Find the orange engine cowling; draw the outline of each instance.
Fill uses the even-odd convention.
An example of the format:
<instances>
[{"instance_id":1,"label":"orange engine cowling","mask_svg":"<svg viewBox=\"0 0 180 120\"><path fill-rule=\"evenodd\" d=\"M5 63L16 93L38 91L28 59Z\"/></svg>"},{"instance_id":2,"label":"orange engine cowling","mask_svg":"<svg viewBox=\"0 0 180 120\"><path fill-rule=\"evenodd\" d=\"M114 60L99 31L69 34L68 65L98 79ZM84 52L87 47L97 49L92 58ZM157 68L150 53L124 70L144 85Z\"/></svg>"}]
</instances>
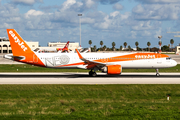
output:
<instances>
[{"instance_id":1,"label":"orange engine cowling","mask_svg":"<svg viewBox=\"0 0 180 120\"><path fill-rule=\"evenodd\" d=\"M107 68L107 74L111 75L120 74L121 74L122 69L121 65L108 65Z\"/></svg>"}]
</instances>

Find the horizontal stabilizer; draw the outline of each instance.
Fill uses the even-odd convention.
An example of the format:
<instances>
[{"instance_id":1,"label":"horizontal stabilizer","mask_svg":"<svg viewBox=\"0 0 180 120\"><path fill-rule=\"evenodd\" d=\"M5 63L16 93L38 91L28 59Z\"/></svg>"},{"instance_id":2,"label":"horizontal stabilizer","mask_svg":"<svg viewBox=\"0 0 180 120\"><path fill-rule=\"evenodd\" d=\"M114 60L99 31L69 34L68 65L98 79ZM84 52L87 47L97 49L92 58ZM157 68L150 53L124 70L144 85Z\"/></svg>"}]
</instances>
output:
<instances>
[{"instance_id":1,"label":"horizontal stabilizer","mask_svg":"<svg viewBox=\"0 0 180 120\"><path fill-rule=\"evenodd\" d=\"M7 59L13 60L15 59L22 60L26 58L23 56L13 56L13 54L9 54L2 56Z\"/></svg>"}]
</instances>

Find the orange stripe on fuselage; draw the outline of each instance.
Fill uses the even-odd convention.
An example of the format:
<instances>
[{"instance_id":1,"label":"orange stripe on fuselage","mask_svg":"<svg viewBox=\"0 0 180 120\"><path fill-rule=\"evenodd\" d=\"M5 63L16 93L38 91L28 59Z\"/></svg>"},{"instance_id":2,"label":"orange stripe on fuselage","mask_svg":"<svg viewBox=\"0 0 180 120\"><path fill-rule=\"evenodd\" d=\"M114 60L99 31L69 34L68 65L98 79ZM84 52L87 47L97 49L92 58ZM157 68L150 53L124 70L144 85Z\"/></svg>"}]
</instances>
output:
<instances>
[{"instance_id":1,"label":"orange stripe on fuselage","mask_svg":"<svg viewBox=\"0 0 180 120\"><path fill-rule=\"evenodd\" d=\"M109 57L103 59L93 60L96 62L106 63L109 62L113 62L128 61L136 60L145 59L150 59L163 58L170 57L168 55L156 53L136 53L132 54L119 56L111 57L107 58Z\"/></svg>"},{"instance_id":2,"label":"orange stripe on fuselage","mask_svg":"<svg viewBox=\"0 0 180 120\"><path fill-rule=\"evenodd\" d=\"M118 62L129 61L136 60L151 59L164 58L169 57L168 55L156 53L136 53L132 54L119 56L111 57L104 59L102 59L92 60L92 62L86 63L83 62L70 64L57 66L55 67L64 67L69 66L84 65L88 65L87 68L88 69L92 67L94 67L99 64L97 63L92 64L93 60L95 62L103 63L114 62Z\"/></svg>"}]
</instances>

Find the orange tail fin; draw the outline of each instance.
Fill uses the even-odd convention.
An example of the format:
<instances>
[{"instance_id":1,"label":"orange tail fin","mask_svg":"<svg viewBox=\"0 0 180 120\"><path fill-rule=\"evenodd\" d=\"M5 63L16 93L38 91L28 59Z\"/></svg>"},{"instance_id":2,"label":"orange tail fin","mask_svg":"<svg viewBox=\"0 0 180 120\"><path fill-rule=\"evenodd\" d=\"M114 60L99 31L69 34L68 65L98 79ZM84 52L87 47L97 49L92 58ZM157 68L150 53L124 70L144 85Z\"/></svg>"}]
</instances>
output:
<instances>
[{"instance_id":1,"label":"orange tail fin","mask_svg":"<svg viewBox=\"0 0 180 120\"><path fill-rule=\"evenodd\" d=\"M13 52L13 56L23 56L27 54L25 53L28 53L33 52L29 46L27 44L21 37L14 29L7 29L7 32L11 46Z\"/></svg>"},{"instance_id":2,"label":"orange tail fin","mask_svg":"<svg viewBox=\"0 0 180 120\"><path fill-rule=\"evenodd\" d=\"M11 46L14 60L17 61L26 63L35 65L40 66L44 66L42 67L46 66L44 64L38 57L31 49L27 44L14 29L7 29L7 32Z\"/></svg>"}]
</instances>

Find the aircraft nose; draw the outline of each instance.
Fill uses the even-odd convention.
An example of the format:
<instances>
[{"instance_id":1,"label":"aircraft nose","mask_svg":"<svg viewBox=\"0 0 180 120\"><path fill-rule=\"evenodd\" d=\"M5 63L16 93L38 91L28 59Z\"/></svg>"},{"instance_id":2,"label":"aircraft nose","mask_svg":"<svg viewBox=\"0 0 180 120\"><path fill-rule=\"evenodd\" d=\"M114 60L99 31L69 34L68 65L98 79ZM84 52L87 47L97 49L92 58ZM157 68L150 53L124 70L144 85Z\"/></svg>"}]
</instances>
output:
<instances>
[{"instance_id":1,"label":"aircraft nose","mask_svg":"<svg viewBox=\"0 0 180 120\"><path fill-rule=\"evenodd\" d=\"M174 59L171 64L173 65L171 66L176 66L177 64L177 63Z\"/></svg>"}]
</instances>

